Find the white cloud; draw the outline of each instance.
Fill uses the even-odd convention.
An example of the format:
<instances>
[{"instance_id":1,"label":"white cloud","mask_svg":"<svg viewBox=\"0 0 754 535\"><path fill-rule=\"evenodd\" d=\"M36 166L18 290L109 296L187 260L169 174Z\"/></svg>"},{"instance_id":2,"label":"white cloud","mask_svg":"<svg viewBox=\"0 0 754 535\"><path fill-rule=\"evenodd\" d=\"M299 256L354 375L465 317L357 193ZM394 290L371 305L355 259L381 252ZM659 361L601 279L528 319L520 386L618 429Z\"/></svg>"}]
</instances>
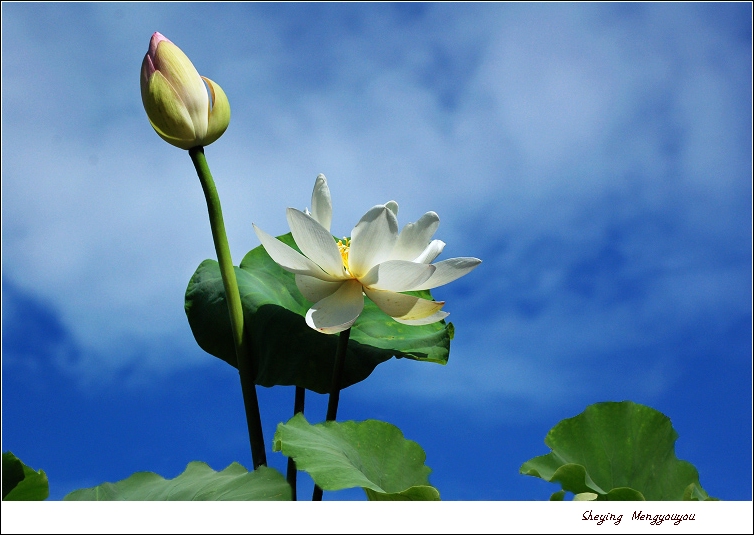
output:
<instances>
[{"instance_id":1,"label":"white cloud","mask_svg":"<svg viewBox=\"0 0 754 535\"><path fill-rule=\"evenodd\" d=\"M733 248L731 234L750 214L750 171L748 118L741 118L740 105L750 105L749 78L735 72L742 63L750 68L751 55L693 10L638 6L633 17L614 17L611 7L429 5L423 17L406 22L383 6L327 6L306 7L328 25L319 28L269 7L229 5L212 17L204 6L145 5L35 7L3 6L3 276L50 303L86 354L80 372L94 374L135 364L159 369L187 365L166 344L192 344L181 303L185 286L198 262L214 255L203 199L188 156L158 139L143 116L136 77L151 31L160 30L188 52L200 71L220 83L229 95L234 116L227 134L206 150L219 189L235 262L258 243L250 229L253 221L270 232L286 233L285 206L307 207L315 175L327 174L334 199L334 233L346 234L368 206L394 199L400 203L402 224L434 209L443 220L438 236L447 242L446 256L480 255L485 272L500 274L485 291L505 304L518 284L545 308L529 318L476 292L457 305L483 304L490 317L486 323L468 312L455 315L478 326L473 341L457 342L461 352L475 355L455 373L432 378L430 390L548 400L564 393L561 383L538 373L547 366L562 379L575 354L595 354L641 339L642 329L677 306L689 311L731 308L743 314L735 288L746 270L697 263L706 252ZM569 273L608 242L614 226L628 236L616 246L625 260L622 271L660 286L631 308L598 301L611 289L597 286L597 300L574 300L566 288ZM24 9L50 10L69 19L52 27L52 18L24 16ZM555 244L549 256L535 256L542 243ZM194 32L198 19L219 31ZM666 267L676 262L692 264L683 273ZM503 334L498 343L483 339L489 330ZM657 327L659 338L677 332Z\"/></svg>"}]
</instances>

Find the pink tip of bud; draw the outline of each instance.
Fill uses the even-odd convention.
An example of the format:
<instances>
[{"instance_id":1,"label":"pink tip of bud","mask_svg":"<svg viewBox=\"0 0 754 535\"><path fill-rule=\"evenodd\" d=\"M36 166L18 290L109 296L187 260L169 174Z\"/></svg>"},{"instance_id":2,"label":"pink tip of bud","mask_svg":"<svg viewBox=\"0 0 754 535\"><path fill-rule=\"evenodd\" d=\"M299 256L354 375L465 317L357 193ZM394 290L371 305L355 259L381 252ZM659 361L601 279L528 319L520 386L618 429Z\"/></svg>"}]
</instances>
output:
<instances>
[{"instance_id":1,"label":"pink tip of bud","mask_svg":"<svg viewBox=\"0 0 754 535\"><path fill-rule=\"evenodd\" d=\"M162 41L171 42L159 32L155 32L151 38L149 47L148 54L153 59L156 53L158 44Z\"/></svg>"}]
</instances>

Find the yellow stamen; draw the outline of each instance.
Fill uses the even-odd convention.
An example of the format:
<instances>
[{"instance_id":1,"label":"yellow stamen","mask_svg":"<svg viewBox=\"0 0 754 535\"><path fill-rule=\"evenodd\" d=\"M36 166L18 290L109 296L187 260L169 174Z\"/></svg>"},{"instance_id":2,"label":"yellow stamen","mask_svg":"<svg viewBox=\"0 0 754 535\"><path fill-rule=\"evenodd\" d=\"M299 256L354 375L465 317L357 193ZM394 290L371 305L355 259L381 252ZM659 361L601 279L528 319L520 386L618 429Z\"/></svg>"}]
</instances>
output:
<instances>
[{"instance_id":1,"label":"yellow stamen","mask_svg":"<svg viewBox=\"0 0 754 535\"><path fill-rule=\"evenodd\" d=\"M349 266L348 265L348 258L350 246L350 238L343 237L343 240L338 240L337 245L339 249L342 259L344 267L348 270Z\"/></svg>"}]
</instances>

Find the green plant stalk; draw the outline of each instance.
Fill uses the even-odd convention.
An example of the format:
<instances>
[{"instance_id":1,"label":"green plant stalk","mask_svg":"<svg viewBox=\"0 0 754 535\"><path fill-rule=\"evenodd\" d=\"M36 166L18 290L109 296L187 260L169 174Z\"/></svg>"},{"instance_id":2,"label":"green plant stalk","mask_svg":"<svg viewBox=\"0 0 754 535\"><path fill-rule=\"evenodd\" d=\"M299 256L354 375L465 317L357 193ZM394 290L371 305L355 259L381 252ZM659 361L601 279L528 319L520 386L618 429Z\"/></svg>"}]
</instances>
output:
<instances>
[{"instance_id":1,"label":"green plant stalk","mask_svg":"<svg viewBox=\"0 0 754 535\"><path fill-rule=\"evenodd\" d=\"M339 396L341 388L346 354L351 329L350 328L340 332L333 373L333 378L326 416L326 421L332 421L336 420L339 401Z\"/></svg>"},{"instance_id":2,"label":"green plant stalk","mask_svg":"<svg viewBox=\"0 0 754 535\"><path fill-rule=\"evenodd\" d=\"M287 463L287 480L291 488L292 494L292 502L297 500L296 486L297 484L297 471L296 464L293 458L289 456ZM294 411L293 410L294 417L298 412L303 413L305 404L305 388L297 386L295 388Z\"/></svg>"},{"instance_id":3,"label":"green plant stalk","mask_svg":"<svg viewBox=\"0 0 754 535\"><path fill-rule=\"evenodd\" d=\"M189 153L201 183L206 198L212 234L226 296L243 396L254 469L267 464L263 433L254 377L252 356L249 349L244 328L244 321L240 295L225 230L219 197L205 157L203 147L189 148Z\"/></svg>"},{"instance_id":4,"label":"green plant stalk","mask_svg":"<svg viewBox=\"0 0 754 535\"><path fill-rule=\"evenodd\" d=\"M335 421L336 419L345 361L348 343L351 329L350 328L340 332L333 373L333 377L326 416L326 421ZM313 494L312 501L322 501L323 491L319 486L315 485Z\"/></svg>"}]
</instances>

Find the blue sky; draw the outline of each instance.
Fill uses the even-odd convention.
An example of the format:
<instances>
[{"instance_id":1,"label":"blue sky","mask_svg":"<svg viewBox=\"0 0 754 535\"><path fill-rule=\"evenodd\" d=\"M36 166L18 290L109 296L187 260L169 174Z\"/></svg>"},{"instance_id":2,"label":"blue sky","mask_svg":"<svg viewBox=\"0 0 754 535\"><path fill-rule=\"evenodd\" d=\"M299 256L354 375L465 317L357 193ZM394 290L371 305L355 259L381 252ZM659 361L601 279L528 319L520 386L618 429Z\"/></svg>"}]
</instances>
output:
<instances>
[{"instance_id":1,"label":"blue sky","mask_svg":"<svg viewBox=\"0 0 754 535\"><path fill-rule=\"evenodd\" d=\"M149 125L140 100L138 73L152 33L161 32L185 51L201 74L221 84L231 102L232 120L225 136L205 150L221 196L234 261L259 244L251 222L273 234L286 233L285 207L308 207L315 175L325 173L333 195L333 233L345 236L368 207L395 199L402 225L433 209L442 220L436 237L448 243L441 258L476 255L484 264L463 279L436 290L456 328L448 366L391 360L341 396L339 418L389 420L425 449L432 482L449 500L535 500L547 498L556 486L517 474L522 462L548 451L542 440L552 426L595 402L630 399L667 413L679 434L677 456L696 464L706 491L725 500L752 500L752 431L752 25L750 4L360 4L2 3L2 446L49 476L52 498L146 469L173 478L192 460L203 460L219 471L234 460L251 465L236 370L197 348L182 309L185 287L200 262L214 253L202 192L187 153L161 141ZM259 388L267 444L292 411L293 387ZM306 415L311 422L324 419L326 397L309 394ZM362 499L361 491L343 491L325 499ZM285 458L268 450L269 463L284 472Z\"/></svg>"}]
</instances>

